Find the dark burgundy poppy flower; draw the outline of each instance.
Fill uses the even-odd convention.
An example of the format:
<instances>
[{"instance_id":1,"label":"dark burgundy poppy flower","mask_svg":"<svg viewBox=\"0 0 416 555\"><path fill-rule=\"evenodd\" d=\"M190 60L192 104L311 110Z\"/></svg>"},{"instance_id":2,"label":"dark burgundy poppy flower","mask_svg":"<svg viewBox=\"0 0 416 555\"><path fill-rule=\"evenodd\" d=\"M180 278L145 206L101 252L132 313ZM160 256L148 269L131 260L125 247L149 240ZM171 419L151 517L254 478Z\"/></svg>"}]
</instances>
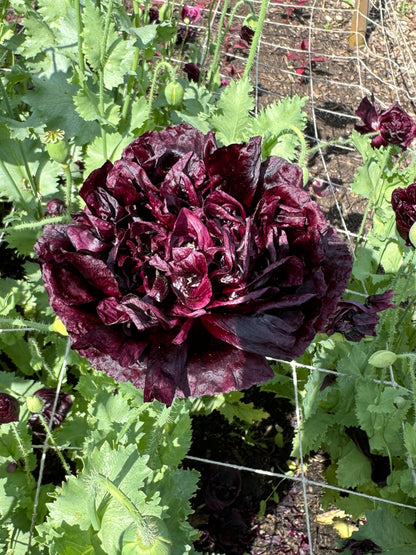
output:
<instances>
[{"instance_id":1,"label":"dark burgundy poppy flower","mask_svg":"<svg viewBox=\"0 0 416 555\"><path fill-rule=\"evenodd\" d=\"M200 73L200 66L199 64L191 63L187 63L183 66L183 70L186 74L190 82L191 81L197 82L199 81Z\"/></svg>"},{"instance_id":2,"label":"dark burgundy poppy flower","mask_svg":"<svg viewBox=\"0 0 416 555\"><path fill-rule=\"evenodd\" d=\"M176 42L176 46L181 46L190 42L194 41L196 37L196 31L192 27L180 25L177 32Z\"/></svg>"},{"instance_id":3,"label":"dark burgundy poppy flower","mask_svg":"<svg viewBox=\"0 0 416 555\"><path fill-rule=\"evenodd\" d=\"M62 423L72 406L72 400L69 394L61 392L59 394L55 412L51 422L52 410L56 394L56 390L52 388L42 388L35 392L35 395L41 398L44 404L40 412L43 416L51 429L54 429L62 424ZM37 414L32 414L29 419L28 424L32 432L36 435L45 436L45 430Z\"/></svg>"},{"instance_id":4,"label":"dark burgundy poppy flower","mask_svg":"<svg viewBox=\"0 0 416 555\"><path fill-rule=\"evenodd\" d=\"M6 393L0 393L0 425L6 423L14 422L19 420L19 413L20 409L19 402L15 398L10 395Z\"/></svg>"},{"instance_id":5,"label":"dark burgundy poppy flower","mask_svg":"<svg viewBox=\"0 0 416 555\"><path fill-rule=\"evenodd\" d=\"M404 148L408 147L416 136L416 124L410 116L396 102L386 110L382 111L378 111L373 95L371 102L365 97L364 97L355 113L363 120L364 125L355 125L355 129L362 134L378 131L381 132L372 138L371 144L375 149L390 144L400 145Z\"/></svg>"},{"instance_id":6,"label":"dark burgundy poppy flower","mask_svg":"<svg viewBox=\"0 0 416 555\"><path fill-rule=\"evenodd\" d=\"M147 132L129 145L114 164L107 162L89 175L79 193L87 205L85 210L73 214L71 224L45 226L44 233L35 246L51 305L66 327L74 348L89 359L92 365L121 381L129 380L144 391L146 400L158 399L170 405L174 396L198 396L248 388L271 378L273 374L265 357L290 360L301 355L317 333L327 325L348 282L353 262L347 247L303 188L302 169L276 156L261 160L261 137L254 137L247 142L218 148L212 131L205 135L186 123L157 132Z\"/></svg>"},{"instance_id":7,"label":"dark burgundy poppy flower","mask_svg":"<svg viewBox=\"0 0 416 555\"><path fill-rule=\"evenodd\" d=\"M381 294L370 295L363 304L359 302L348 300L341 300L338 304L337 308L331 320L325 330L328 335L338 332L344 335L349 341L358 342L367 335L376 336L376 327L379 322L379 312L396 306L390 301L394 294L394 290L388 290Z\"/></svg>"},{"instance_id":8,"label":"dark burgundy poppy flower","mask_svg":"<svg viewBox=\"0 0 416 555\"><path fill-rule=\"evenodd\" d=\"M241 39L243 39L250 46L255 32L253 28L252 28L247 25L243 25L241 28L240 35Z\"/></svg>"},{"instance_id":9,"label":"dark burgundy poppy flower","mask_svg":"<svg viewBox=\"0 0 416 555\"><path fill-rule=\"evenodd\" d=\"M201 12L199 7L194 7L186 5L184 5L181 10L181 19L187 24L192 23L196 23L201 17Z\"/></svg>"},{"instance_id":10,"label":"dark burgundy poppy flower","mask_svg":"<svg viewBox=\"0 0 416 555\"><path fill-rule=\"evenodd\" d=\"M409 237L409 233L411 228L416 221L416 181L414 183L405 188L397 188L393 191L391 199L392 207L395 213L397 230L402 238L406 241L406 245L409 246L412 244Z\"/></svg>"}]
</instances>

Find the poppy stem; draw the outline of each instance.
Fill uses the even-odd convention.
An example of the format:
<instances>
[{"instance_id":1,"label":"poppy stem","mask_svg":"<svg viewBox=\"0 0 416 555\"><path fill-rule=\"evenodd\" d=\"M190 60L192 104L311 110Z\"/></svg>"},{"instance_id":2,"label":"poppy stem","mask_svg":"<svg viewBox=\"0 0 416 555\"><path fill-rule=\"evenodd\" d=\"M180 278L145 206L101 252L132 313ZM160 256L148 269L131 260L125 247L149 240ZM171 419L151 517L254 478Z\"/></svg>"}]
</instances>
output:
<instances>
[{"instance_id":1,"label":"poppy stem","mask_svg":"<svg viewBox=\"0 0 416 555\"><path fill-rule=\"evenodd\" d=\"M259 18L257 22L255 31L250 49L248 58L244 72L243 77L247 78L250 72L256 56L261 35L263 28L266 15L269 3L269 0L262 0L261 6L259 14Z\"/></svg>"}]
</instances>

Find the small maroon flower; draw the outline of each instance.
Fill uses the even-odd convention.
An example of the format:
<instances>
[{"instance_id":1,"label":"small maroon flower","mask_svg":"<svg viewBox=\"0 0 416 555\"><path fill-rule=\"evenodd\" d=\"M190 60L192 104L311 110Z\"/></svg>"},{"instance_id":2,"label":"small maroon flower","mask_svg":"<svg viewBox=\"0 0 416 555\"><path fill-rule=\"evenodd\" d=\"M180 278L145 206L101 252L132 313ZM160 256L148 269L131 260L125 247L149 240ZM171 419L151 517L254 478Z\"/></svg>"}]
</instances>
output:
<instances>
[{"instance_id":1,"label":"small maroon flower","mask_svg":"<svg viewBox=\"0 0 416 555\"><path fill-rule=\"evenodd\" d=\"M373 137L371 142L372 148L377 148L391 144L400 145L403 149L407 148L416 136L416 124L412 118L396 102L386 110L382 111L378 111L373 94L371 102L365 97L364 97L355 113L363 120L363 125L355 125L355 128L359 133L364 134L379 131L379 134Z\"/></svg>"},{"instance_id":2,"label":"small maroon flower","mask_svg":"<svg viewBox=\"0 0 416 555\"><path fill-rule=\"evenodd\" d=\"M158 9L154 7L150 7L148 13L149 19L149 23L160 23L159 15L159 11Z\"/></svg>"},{"instance_id":3,"label":"small maroon flower","mask_svg":"<svg viewBox=\"0 0 416 555\"><path fill-rule=\"evenodd\" d=\"M243 25L241 28L240 35L241 39L245 41L250 46L255 32L252 28L247 25Z\"/></svg>"},{"instance_id":4,"label":"small maroon flower","mask_svg":"<svg viewBox=\"0 0 416 555\"><path fill-rule=\"evenodd\" d=\"M390 301L394 294L394 290L388 290L381 294L371 295L366 299L364 304L356 301L346 300L341 300L338 304L335 312L329 324L324 330L328 335L338 332L344 335L347 340L354 342L358 342L367 335L376 336L376 327L379 322L379 312L396 306Z\"/></svg>"},{"instance_id":5,"label":"small maroon flower","mask_svg":"<svg viewBox=\"0 0 416 555\"><path fill-rule=\"evenodd\" d=\"M46 209L45 216L58 216L62 215L66 208L65 202L59 199L55 198L48 201Z\"/></svg>"},{"instance_id":6,"label":"small maroon flower","mask_svg":"<svg viewBox=\"0 0 416 555\"><path fill-rule=\"evenodd\" d=\"M181 25L178 29L177 33L176 42L176 46L181 46L182 44L186 44L194 41L196 36L196 32L193 28Z\"/></svg>"},{"instance_id":7,"label":"small maroon flower","mask_svg":"<svg viewBox=\"0 0 416 555\"><path fill-rule=\"evenodd\" d=\"M192 23L196 23L201 17L201 13L200 8L196 6L196 7L185 5L182 7L181 14L181 19L187 24Z\"/></svg>"},{"instance_id":8,"label":"small maroon flower","mask_svg":"<svg viewBox=\"0 0 416 555\"><path fill-rule=\"evenodd\" d=\"M53 406L56 395L56 389L52 388L42 388L35 392L35 395L42 399L44 403L41 412L47 423L52 430L61 425L72 406L72 400L70 395L63 392L59 393L58 399L52 422L51 419ZM29 419L28 423L29 427L34 434L42 436L45 435L45 430L37 414L32 414Z\"/></svg>"},{"instance_id":9,"label":"small maroon flower","mask_svg":"<svg viewBox=\"0 0 416 555\"><path fill-rule=\"evenodd\" d=\"M220 78L220 85L221 87L225 87L229 85L230 83L230 81L228 79L224 78Z\"/></svg>"},{"instance_id":10,"label":"small maroon flower","mask_svg":"<svg viewBox=\"0 0 416 555\"><path fill-rule=\"evenodd\" d=\"M200 66L199 64L191 63L186 63L183 68L183 70L186 74L187 75L189 80L192 81L197 82L199 81L200 73Z\"/></svg>"},{"instance_id":11,"label":"small maroon flower","mask_svg":"<svg viewBox=\"0 0 416 555\"><path fill-rule=\"evenodd\" d=\"M412 244L409 237L409 232L416 220L416 181L414 183L405 188L397 188L393 191L391 199L392 207L396 216L396 224L397 230L402 238L405 240L407 247Z\"/></svg>"},{"instance_id":12,"label":"small maroon flower","mask_svg":"<svg viewBox=\"0 0 416 555\"><path fill-rule=\"evenodd\" d=\"M10 395L6 393L0 393L0 425L6 423L14 422L19 420L19 415L20 407L19 402L15 398Z\"/></svg>"}]
</instances>

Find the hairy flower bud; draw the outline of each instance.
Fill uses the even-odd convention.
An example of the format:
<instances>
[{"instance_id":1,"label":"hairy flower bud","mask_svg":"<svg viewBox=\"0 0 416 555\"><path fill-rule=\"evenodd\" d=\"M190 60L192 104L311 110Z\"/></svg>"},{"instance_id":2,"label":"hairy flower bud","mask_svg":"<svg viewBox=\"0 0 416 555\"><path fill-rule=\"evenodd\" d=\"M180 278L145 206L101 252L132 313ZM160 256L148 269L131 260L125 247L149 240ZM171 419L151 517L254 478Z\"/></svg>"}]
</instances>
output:
<instances>
[{"instance_id":1,"label":"hairy flower bud","mask_svg":"<svg viewBox=\"0 0 416 555\"><path fill-rule=\"evenodd\" d=\"M17 421L19 420L19 412L20 408L19 403L15 398L10 395L6 393L0 393L0 424L2 424Z\"/></svg>"},{"instance_id":2,"label":"hairy flower bud","mask_svg":"<svg viewBox=\"0 0 416 555\"><path fill-rule=\"evenodd\" d=\"M172 106L177 106L182 102L184 94L184 90L181 84L177 81L174 81L167 84L164 90L165 97L168 104Z\"/></svg>"}]
</instances>

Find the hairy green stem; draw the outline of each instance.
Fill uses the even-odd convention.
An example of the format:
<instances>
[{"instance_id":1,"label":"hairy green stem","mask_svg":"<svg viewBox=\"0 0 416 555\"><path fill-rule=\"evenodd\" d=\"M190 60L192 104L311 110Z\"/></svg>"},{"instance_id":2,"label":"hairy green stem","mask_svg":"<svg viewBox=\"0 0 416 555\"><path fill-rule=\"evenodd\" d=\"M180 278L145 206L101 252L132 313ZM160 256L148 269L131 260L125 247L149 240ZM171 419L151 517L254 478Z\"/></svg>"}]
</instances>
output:
<instances>
[{"instance_id":1,"label":"hairy green stem","mask_svg":"<svg viewBox=\"0 0 416 555\"><path fill-rule=\"evenodd\" d=\"M213 83L214 76L218 67L220 52L222 41L225 35L222 31L225 17L228 9L229 4L229 0L224 0L224 4L219 23L216 43L212 62L211 63L209 72L210 76L209 85L211 87Z\"/></svg>"},{"instance_id":2,"label":"hairy green stem","mask_svg":"<svg viewBox=\"0 0 416 555\"><path fill-rule=\"evenodd\" d=\"M121 112L121 122L124 124L126 120L130 105L131 105L131 95L135 81L135 76L130 74L126 88L125 95ZM133 0L133 15L134 25L139 28L140 22L140 8L138 0ZM130 69L131 73L136 73L138 65L140 56L140 49L136 47Z\"/></svg>"},{"instance_id":3,"label":"hairy green stem","mask_svg":"<svg viewBox=\"0 0 416 555\"><path fill-rule=\"evenodd\" d=\"M14 318L9 318L0 316L0 325L3 324L13 327L16 331L20 331L19 326L23 328L31 328L41 332L47 333L51 333L51 331L48 324L44 324L32 321L19 318L18 317Z\"/></svg>"},{"instance_id":4,"label":"hairy green stem","mask_svg":"<svg viewBox=\"0 0 416 555\"><path fill-rule=\"evenodd\" d=\"M269 3L269 0L262 0L259 16L259 18L257 22L255 31L250 49L243 76L244 77L248 78L257 53L258 46L263 28L266 15Z\"/></svg>"},{"instance_id":5,"label":"hairy green stem","mask_svg":"<svg viewBox=\"0 0 416 555\"><path fill-rule=\"evenodd\" d=\"M14 422L12 423L11 424L11 428L16 440L19 447L20 453L22 458L24 462L24 467L26 479L29 484L30 484L30 478L29 476L30 472L29 470L30 466L29 459L29 455L25 448L18 431L17 426L15 422Z\"/></svg>"},{"instance_id":6,"label":"hairy green stem","mask_svg":"<svg viewBox=\"0 0 416 555\"><path fill-rule=\"evenodd\" d=\"M383 192L383 175L390 153L390 146L387 148L384 156L382 165L380 170L378 182L375 184L372 183L373 186L371 194L364 213L358 233L356 241L356 245L355 250L356 250L360 243L369 211L372 207L377 208L378 203ZM369 174L369 178L371 182L371 178Z\"/></svg>"},{"instance_id":7,"label":"hairy green stem","mask_svg":"<svg viewBox=\"0 0 416 555\"><path fill-rule=\"evenodd\" d=\"M83 52L83 45L82 41L83 33L82 16L81 11L80 0L75 0L76 21L77 31L77 38L78 60L79 70L83 86L86 81L85 66Z\"/></svg>"},{"instance_id":8,"label":"hairy green stem","mask_svg":"<svg viewBox=\"0 0 416 555\"><path fill-rule=\"evenodd\" d=\"M42 424L45 430L48 440L55 449L56 453L68 477L72 474L70 469L64 458L51 433L49 426L44 417L41 413L37 413L37 416Z\"/></svg>"},{"instance_id":9,"label":"hairy green stem","mask_svg":"<svg viewBox=\"0 0 416 555\"><path fill-rule=\"evenodd\" d=\"M157 63L153 71L153 76L148 100L147 109L147 120L151 119L150 118L151 111L157 79L158 75L161 70L165 69L169 72L172 82L175 78L175 71L172 67L168 62L162 60Z\"/></svg>"},{"instance_id":10,"label":"hairy green stem","mask_svg":"<svg viewBox=\"0 0 416 555\"><path fill-rule=\"evenodd\" d=\"M48 224L52 224L69 222L70 218L67 216L52 216L54 217L45 218L41 220L19 224L12 225L8 227L0 228L0 233L6 233L10 231L17 230L23 230L36 229Z\"/></svg>"}]
</instances>

